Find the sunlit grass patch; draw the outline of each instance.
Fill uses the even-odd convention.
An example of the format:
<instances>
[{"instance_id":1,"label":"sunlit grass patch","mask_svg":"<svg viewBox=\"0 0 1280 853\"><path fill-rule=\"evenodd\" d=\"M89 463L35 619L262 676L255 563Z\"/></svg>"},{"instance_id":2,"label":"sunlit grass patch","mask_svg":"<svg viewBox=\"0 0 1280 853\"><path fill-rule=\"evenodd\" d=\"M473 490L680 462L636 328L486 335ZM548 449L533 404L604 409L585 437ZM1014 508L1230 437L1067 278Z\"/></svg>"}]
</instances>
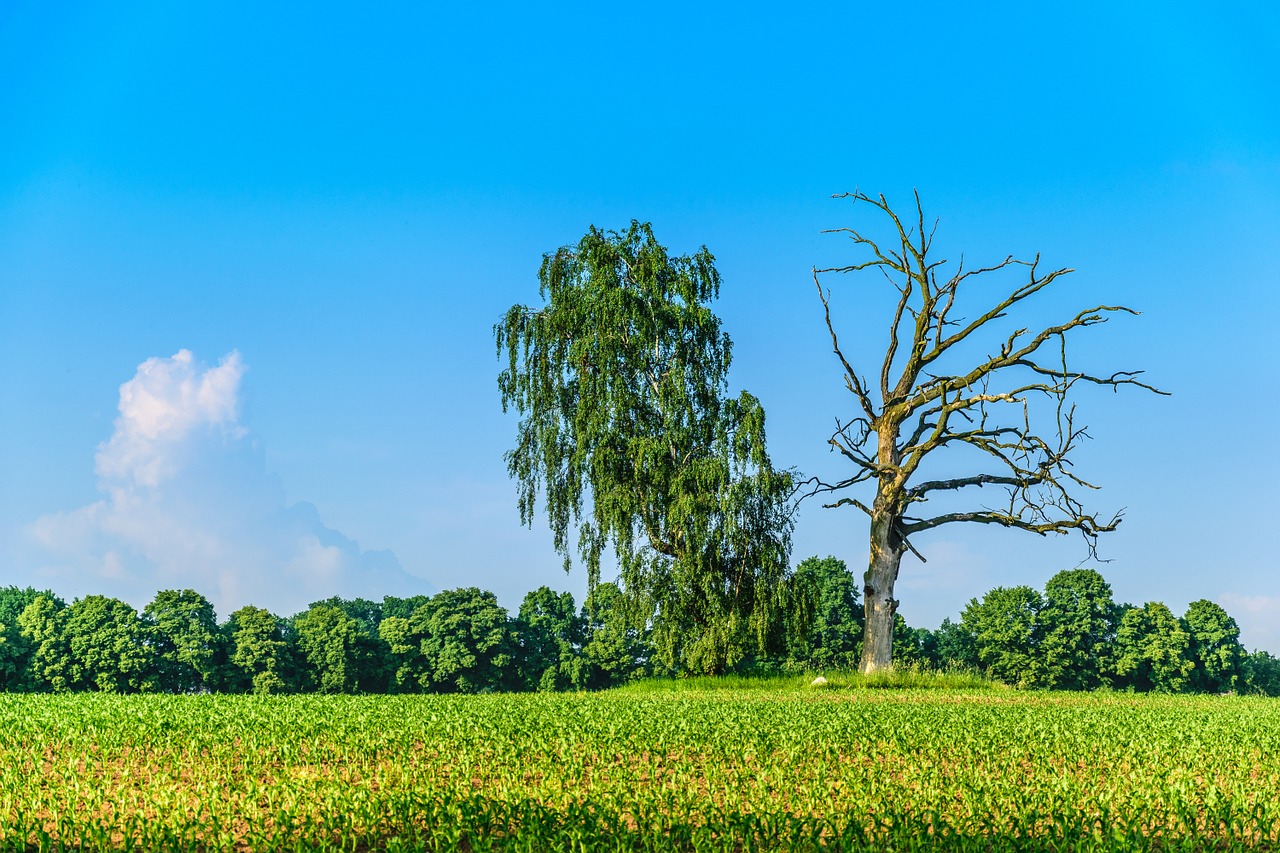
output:
<instances>
[{"instance_id":1,"label":"sunlit grass patch","mask_svg":"<svg viewBox=\"0 0 1280 853\"><path fill-rule=\"evenodd\" d=\"M906 672L873 688L854 675L831 673L828 688L809 688L810 676L687 680L603 693L463 696L0 696L0 850L623 850L682 851L944 849L1004 850L1280 849L1280 702L1252 697L1031 693L934 675L925 689L906 686L927 674Z\"/></svg>"}]
</instances>

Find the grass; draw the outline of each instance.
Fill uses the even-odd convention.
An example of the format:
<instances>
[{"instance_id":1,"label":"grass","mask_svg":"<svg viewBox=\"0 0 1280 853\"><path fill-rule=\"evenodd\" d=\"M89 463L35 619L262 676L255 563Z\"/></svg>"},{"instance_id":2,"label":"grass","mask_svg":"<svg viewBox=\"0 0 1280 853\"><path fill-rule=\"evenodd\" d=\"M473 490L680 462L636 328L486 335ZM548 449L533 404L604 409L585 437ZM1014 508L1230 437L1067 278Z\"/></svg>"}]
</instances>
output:
<instances>
[{"instance_id":1,"label":"grass","mask_svg":"<svg viewBox=\"0 0 1280 853\"><path fill-rule=\"evenodd\" d=\"M832 674L827 689L809 688L807 676L649 683L598 694L460 696L0 696L0 850L422 850L807 851L953 849L958 850L1280 850L1280 702L1263 698L1030 693L957 679L900 673L896 681Z\"/></svg>"},{"instance_id":2,"label":"grass","mask_svg":"<svg viewBox=\"0 0 1280 853\"><path fill-rule=\"evenodd\" d=\"M695 693L713 691L778 691L812 689L837 690L862 690L869 689L967 691L1008 690L1007 686L971 670L962 669L939 671L911 667L895 669L869 675L854 671L811 672L791 675L732 675L642 679L617 688L613 692L628 695L641 695L671 693ZM821 675L827 682L819 688L811 683Z\"/></svg>"}]
</instances>

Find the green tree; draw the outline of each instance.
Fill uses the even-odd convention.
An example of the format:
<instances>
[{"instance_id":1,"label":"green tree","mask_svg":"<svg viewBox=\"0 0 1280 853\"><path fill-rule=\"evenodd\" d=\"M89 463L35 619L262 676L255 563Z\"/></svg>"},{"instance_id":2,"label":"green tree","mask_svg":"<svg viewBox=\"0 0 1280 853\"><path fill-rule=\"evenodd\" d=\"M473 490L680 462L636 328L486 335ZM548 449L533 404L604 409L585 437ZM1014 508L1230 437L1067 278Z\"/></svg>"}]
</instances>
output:
<instances>
[{"instance_id":1,"label":"green tree","mask_svg":"<svg viewBox=\"0 0 1280 853\"><path fill-rule=\"evenodd\" d=\"M347 652L353 680L351 688L360 692L379 693L386 692L391 674L390 651L388 645L380 636L379 629L384 616L383 604L361 598L349 600L335 596L323 601L312 603L312 608L322 605L336 607L356 623L356 636L351 649ZM404 600L390 598L386 601L400 602ZM425 596L414 596L421 599L426 600Z\"/></svg>"},{"instance_id":2,"label":"green tree","mask_svg":"<svg viewBox=\"0 0 1280 853\"><path fill-rule=\"evenodd\" d=\"M934 632L934 665L940 669L959 668L978 668L980 664L973 634L961 623L953 623L948 617L944 619L938 630Z\"/></svg>"},{"instance_id":3,"label":"green tree","mask_svg":"<svg viewBox=\"0 0 1280 853\"><path fill-rule=\"evenodd\" d=\"M310 606L314 608L321 605L336 607L359 624L361 631L367 634L376 634L383 615L383 607L381 603L358 597L354 599L343 599L337 595L322 601L314 602Z\"/></svg>"},{"instance_id":4,"label":"green tree","mask_svg":"<svg viewBox=\"0 0 1280 853\"><path fill-rule=\"evenodd\" d=\"M1190 689L1200 692L1220 693L1236 689L1240 676L1245 652L1239 641L1240 626L1220 605L1202 598L1191 603L1181 623L1189 636L1188 657L1193 665L1189 683Z\"/></svg>"},{"instance_id":5,"label":"green tree","mask_svg":"<svg viewBox=\"0 0 1280 853\"><path fill-rule=\"evenodd\" d=\"M1041 684L1038 617L1044 605L1041 595L1031 587L1023 585L1010 588L998 587L988 592L980 602L973 598L963 611L961 625L972 638L979 665L992 677L1018 687L1035 687Z\"/></svg>"},{"instance_id":6,"label":"green tree","mask_svg":"<svg viewBox=\"0 0 1280 853\"><path fill-rule=\"evenodd\" d=\"M416 693L426 691L430 683L423 646L426 617L414 620L414 615L420 609L424 614L428 612L429 603L422 603L407 616L391 615L384 617L379 626L379 638L387 644L390 675L389 691L395 693Z\"/></svg>"},{"instance_id":7,"label":"green tree","mask_svg":"<svg viewBox=\"0 0 1280 853\"><path fill-rule=\"evenodd\" d=\"M518 668L525 688L547 692L583 687L586 680L582 652L584 626L570 592L558 593L543 585L528 593L521 604L514 627L514 637L518 646Z\"/></svg>"},{"instance_id":8,"label":"green tree","mask_svg":"<svg viewBox=\"0 0 1280 853\"><path fill-rule=\"evenodd\" d=\"M235 690L260 694L286 693L294 679L284 627L284 620L264 609L248 605L232 613L225 628L230 646L228 684Z\"/></svg>"},{"instance_id":9,"label":"green tree","mask_svg":"<svg viewBox=\"0 0 1280 853\"><path fill-rule=\"evenodd\" d=\"M1057 573L1046 584L1044 602L1038 618L1042 636L1040 646L1042 680L1046 687L1079 690L1093 689L1103 684L1105 662L1111 655L1110 645L1116 629L1117 608L1113 600L1110 586L1096 570L1080 568Z\"/></svg>"},{"instance_id":10,"label":"green tree","mask_svg":"<svg viewBox=\"0 0 1280 853\"><path fill-rule=\"evenodd\" d=\"M634 625L652 620L653 636L668 664L689 670L715 672L734 667L753 646L764 647L772 611L780 605L790 546L792 477L774 469L765 447L764 409L750 393L726 394L732 344L707 304L718 296L720 278L705 247L692 256L672 257L656 240L649 225L635 222L623 233L591 229L578 244L545 255L539 273L542 307L513 306L494 330L499 352L507 358L498 380L504 409L514 407L521 415L516 446L505 455L510 474L516 481L522 522L532 525L538 495L543 492L554 545L570 567L570 528L578 528L578 553L587 566L590 589L599 581L601 555L612 544Z\"/></svg>"},{"instance_id":11,"label":"green tree","mask_svg":"<svg viewBox=\"0 0 1280 853\"><path fill-rule=\"evenodd\" d=\"M155 664L147 626L133 607L120 600L100 595L91 595L75 601L61 613L61 626L69 656L66 672L67 685L72 689L97 689L104 692L131 693L154 689L153 675Z\"/></svg>"},{"instance_id":12,"label":"green tree","mask_svg":"<svg viewBox=\"0 0 1280 853\"><path fill-rule=\"evenodd\" d=\"M212 604L202 595L190 589L160 591L143 610L142 619L148 631L156 665L155 687L162 692L185 693L215 689L217 677L217 665L223 639L218 627Z\"/></svg>"},{"instance_id":13,"label":"green tree","mask_svg":"<svg viewBox=\"0 0 1280 853\"><path fill-rule=\"evenodd\" d=\"M359 690L360 667L358 657L361 635L360 623L338 607L323 603L316 603L293 620L299 649L305 662L303 677L308 689L324 693L353 693Z\"/></svg>"},{"instance_id":14,"label":"green tree","mask_svg":"<svg viewBox=\"0 0 1280 853\"><path fill-rule=\"evenodd\" d=\"M416 595L408 598L384 597L382 605L382 619L378 627L378 635L385 647L387 689L391 692L419 692L425 688L422 678L425 671L425 661L422 655L421 645L422 637L411 630L410 621L416 610L430 603L430 596Z\"/></svg>"},{"instance_id":15,"label":"green tree","mask_svg":"<svg viewBox=\"0 0 1280 853\"><path fill-rule=\"evenodd\" d=\"M41 594L28 604L19 616L17 621L21 638L26 641L31 655L28 670L28 682L34 690L49 690L55 692L65 692L72 688L69 675L70 665L70 650L65 628L67 606L61 599L50 594Z\"/></svg>"},{"instance_id":16,"label":"green tree","mask_svg":"<svg viewBox=\"0 0 1280 853\"><path fill-rule=\"evenodd\" d=\"M51 592L13 586L0 588L0 692L26 691L35 687L30 670L34 649L31 640L23 635L19 619L24 610L41 595L62 604Z\"/></svg>"},{"instance_id":17,"label":"green tree","mask_svg":"<svg viewBox=\"0 0 1280 853\"><path fill-rule=\"evenodd\" d=\"M429 602L430 596L420 594L405 598L390 596L384 597L381 607L381 617L384 621L387 617L396 617L408 619L418 607Z\"/></svg>"},{"instance_id":18,"label":"green tree","mask_svg":"<svg viewBox=\"0 0 1280 853\"><path fill-rule=\"evenodd\" d=\"M636 628L626 613L622 591L613 583L605 582L596 585L584 603L581 612L585 632L582 654L584 665L583 685L593 690L617 686L648 674L646 666L651 653L645 632Z\"/></svg>"},{"instance_id":19,"label":"green tree","mask_svg":"<svg viewBox=\"0 0 1280 853\"><path fill-rule=\"evenodd\" d=\"M1159 602L1149 602L1141 608L1129 607L1125 609L1116 632L1115 651L1112 667L1117 685L1141 692L1180 692L1186 688L1193 664L1187 657L1189 637L1167 606Z\"/></svg>"},{"instance_id":20,"label":"green tree","mask_svg":"<svg viewBox=\"0 0 1280 853\"><path fill-rule=\"evenodd\" d=\"M1151 387L1137 381L1138 372L1090 373L1067 366L1066 337L1075 331L1105 322L1112 312L1131 312L1124 307L1099 305L1035 332L1017 325L1011 331L999 321L1072 270L1039 271L1039 258L1026 262L1009 257L987 268L946 267L933 250L934 228L928 227L918 195L913 213L903 221L883 198L857 192L840 196L875 210L887 219L888 240L879 242L856 228L839 228L863 255L850 265L813 271L832 347L857 408L849 418L840 418L829 443L853 468L846 477L817 481L811 494L843 494L827 507L854 506L870 518L869 559L863 585L865 624L861 668L868 672L891 666L896 584L903 555L909 550L924 559L911 542L916 535L952 523L992 524L1046 535L1081 532L1092 554L1098 535L1116 529L1120 516L1108 518L1086 511L1077 494L1089 486L1073 468L1073 456L1087 429L1075 421L1072 389L1082 385ZM884 357L870 381L850 360L832 319L831 300L822 277L869 271L896 289ZM975 278L987 279L1017 270L1023 271L1002 297L980 305L967 301ZM964 496L988 487L1004 490L1007 498L970 509L959 503ZM936 480L924 477L950 459L974 466ZM871 497L852 497L848 491L866 485L875 489Z\"/></svg>"},{"instance_id":21,"label":"green tree","mask_svg":"<svg viewBox=\"0 0 1280 853\"><path fill-rule=\"evenodd\" d=\"M1258 650L1244 654L1241 664L1241 676L1242 692L1276 697L1280 695L1280 660L1265 650Z\"/></svg>"},{"instance_id":22,"label":"green tree","mask_svg":"<svg viewBox=\"0 0 1280 853\"><path fill-rule=\"evenodd\" d=\"M854 669L857 665L863 629L857 581L844 562L832 556L821 558L815 556L803 560L797 567L790 582L796 596L802 599L792 609L796 618L788 619L785 670L807 670Z\"/></svg>"},{"instance_id":23,"label":"green tree","mask_svg":"<svg viewBox=\"0 0 1280 853\"><path fill-rule=\"evenodd\" d=\"M499 605L493 593L474 588L443 591L415 609L409 618L387 616L381 624L382 638L389 644L395 668L394 689L400 692L442 692L478 693L498 691L519 683L515 673L515 645L506 611Z\"/></svg>"}]
</instances>

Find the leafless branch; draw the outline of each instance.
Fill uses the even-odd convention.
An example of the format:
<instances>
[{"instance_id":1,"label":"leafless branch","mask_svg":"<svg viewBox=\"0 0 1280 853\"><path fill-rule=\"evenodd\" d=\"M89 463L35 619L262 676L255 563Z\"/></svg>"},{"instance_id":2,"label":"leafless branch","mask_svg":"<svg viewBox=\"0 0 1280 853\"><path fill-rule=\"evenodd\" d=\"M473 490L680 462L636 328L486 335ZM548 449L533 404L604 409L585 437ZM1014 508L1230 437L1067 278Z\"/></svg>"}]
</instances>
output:
<instances>
[{"instance_id":1,"label":"leafless branch","mask_svg":"<svg viewBox=\"0 0 1280 853\"><path fill-rule=\"evenodd\" d=\"M1072 471L1071 454L1089 433L1077 424L1069 393L1079 383L1118 389L1125 385L1165 395L1135 370L1099 374L1067 367L1066 338L1077 330L1104 323L1113 313L1138 314L1125 306L1101 304L1035 332L1022 327L1004 336L996 352L964 372L936 371L944 356L1072 271L1069 267L1041 273L1039 255L1028 261L1009 256L996 263L966 269L964 257L949 276L942 273L947 262L929 257L938 222L929 227L917 192L913 220L908 227L882 196L871 197L859 191L835 196L870 205L886 216L898 246L889 250L863 231L851 228L832 229L871 255L866 261L813 271L832 347L844 370L846 385L857 398L862 415L838 425L828 444L858 470L853 477L833 483L815 481L811 494L832 493L869 481L877 482L876 508L899 518L900 547L916 552L908 537L945 524L968 521L1023 529L1042 534L1080 531L1090 543L1119 524L1119 516L1106 523L1084 509L1071 490L1096 488ZM831 296L821 280L825 274L857 272L877 268L898 292L879 378L879 400L873 400L865 382L842 352L831 314ZM928 501L930 494L994 486L1006 490L1010 505L1004 509L944 513L930 518L907 519L906 508ZM976 279L1014 268L1024 268L1027 277L1006 295L968 321L951 319L965 287ZM924 460L938 450L959 445L970 447L989 461L990 468L954 478L911 482ZM1050 400L1052 413L1046 434L1033 428L1032 400ZM829 506L855 505L876 516L866 504L845 496ZM1046 358L1045 345L1052 341L1059 352ZM892 434L896 440L887 447L879 437Z\"/></svg>"}]
</instances>

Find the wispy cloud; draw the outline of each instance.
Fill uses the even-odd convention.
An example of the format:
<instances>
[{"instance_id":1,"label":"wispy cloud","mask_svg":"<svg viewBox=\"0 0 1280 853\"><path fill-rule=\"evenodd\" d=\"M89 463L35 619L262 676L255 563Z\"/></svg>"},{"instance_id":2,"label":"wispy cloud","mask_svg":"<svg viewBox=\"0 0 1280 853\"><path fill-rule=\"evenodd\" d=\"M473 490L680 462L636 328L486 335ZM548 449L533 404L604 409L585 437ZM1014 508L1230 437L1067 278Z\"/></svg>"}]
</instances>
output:
<instances>
[{"instance_id":1,"label":"wispy cloud","mask_svg":"<svg viewBox=\"0 0 1280 853\"><path fill-rule=\"evenodd\" d=\"M362 551L356 542L323 524L315 507L306 503L286 504L282 483L266 470L264 454L241 419L241 384L246 368L238 352L229 353L214 367L203 366L185 349L171 357L147 359L120 389L119 413L112 436L99 446L95 468L103 498L82 508L40 517L29 529L48 554L41 581L68 595L101 591L141 605L159 589L191 587L209 596L222 616L249 602L282 613L296 612L314 600L334 595L371 597L432 591L427 583L406 573L390 551Z\"/></svg>"}]
</instances>

